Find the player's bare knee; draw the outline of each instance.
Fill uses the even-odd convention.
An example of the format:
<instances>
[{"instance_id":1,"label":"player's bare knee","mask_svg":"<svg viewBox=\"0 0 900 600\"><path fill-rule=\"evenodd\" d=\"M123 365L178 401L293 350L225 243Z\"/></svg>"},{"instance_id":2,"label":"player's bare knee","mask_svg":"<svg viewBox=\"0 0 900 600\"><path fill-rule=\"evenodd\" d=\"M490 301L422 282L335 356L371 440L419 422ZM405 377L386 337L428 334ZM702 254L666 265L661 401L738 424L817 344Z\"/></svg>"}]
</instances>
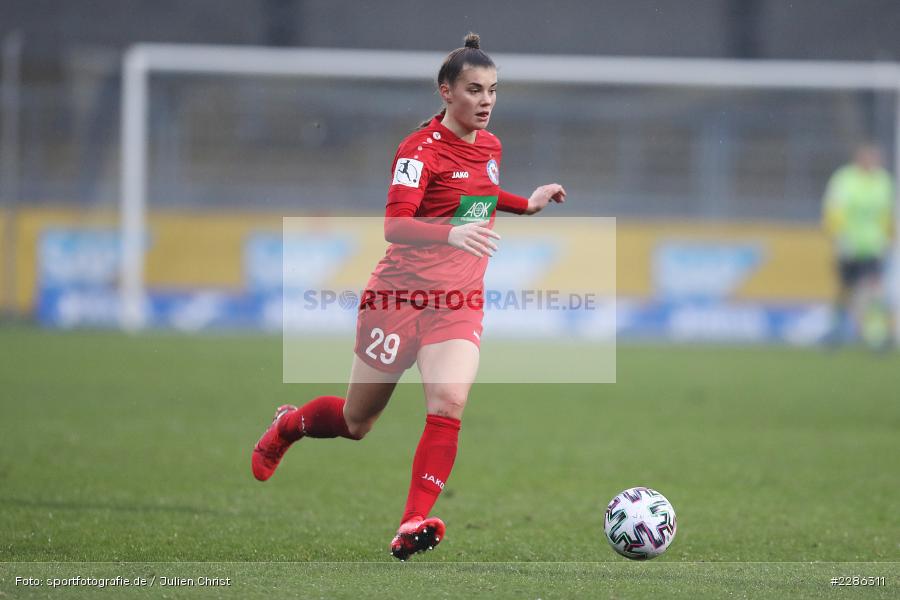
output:
<instances>
[{"instance_id":1,"label":"player's bare knee","mask_svg":"<svg viewBox=\"0 0 900 600\"><path fill-rule=\"evenodd\" d=\"M347 427L348 430L353 439L360 440L364 438L374 425L374 420L357 421L346 419Z\"/></svg>"},{"instance_id":2,"label":"player's bare knee","mask_svg":"<svg viewBox=\"0 0 900 600\"><path fill-rule=\"evenodd\" d=\"M429 412L438 416L442 416L459 419L466 405L467 396L464 390L459 389L455 386L436 386L430 391L428 399Z\"/></svg>"}]
</instances>

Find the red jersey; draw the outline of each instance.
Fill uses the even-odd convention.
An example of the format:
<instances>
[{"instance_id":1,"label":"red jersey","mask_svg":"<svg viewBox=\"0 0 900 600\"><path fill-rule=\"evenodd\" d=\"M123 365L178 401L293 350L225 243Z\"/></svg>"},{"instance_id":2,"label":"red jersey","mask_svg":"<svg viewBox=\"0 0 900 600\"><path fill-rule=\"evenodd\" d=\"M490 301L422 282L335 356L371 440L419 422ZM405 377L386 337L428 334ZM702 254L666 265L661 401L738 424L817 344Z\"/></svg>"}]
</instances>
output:
<instances>
[{"instance_id":1,"label":"red jersey","mask_svg":"<svg viewBox=\"0 0 900 600\"><path fill-rule=\"evenodd\" d=\"M462 140L442 124L438 115L424 128L409 135L400 145L392 163L392 179L387 198L387 220L415 216L420 232L415 237L416 243L392 243L374 271L372 276L384 288L413 290L482 290L488 256L478 257L446 244L450 227L471 222L489 221L492 228L499 199L501 211L523 212L528 200L500 191L499 182L499 169L502 156L502 147L499 139L486 130L478 130L473 144Z\"/></svg>"}]
</instances>

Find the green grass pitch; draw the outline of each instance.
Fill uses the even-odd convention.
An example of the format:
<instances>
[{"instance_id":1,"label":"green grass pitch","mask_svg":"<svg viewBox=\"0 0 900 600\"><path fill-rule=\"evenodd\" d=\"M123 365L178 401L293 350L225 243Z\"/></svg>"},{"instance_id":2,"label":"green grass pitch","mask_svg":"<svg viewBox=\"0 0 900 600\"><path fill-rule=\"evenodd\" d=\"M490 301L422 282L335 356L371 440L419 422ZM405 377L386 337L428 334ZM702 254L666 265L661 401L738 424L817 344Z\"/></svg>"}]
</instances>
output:
<instances>
[{"instance_id":1,"label":"green grass pitch","mask_svg":"<svg viewBox=\"0 0 900 600\"><path fill-rule=\"evenodd\" d=\"M117 597L217 597L406 598L623 598L668 597L886 598L900 595L900 368L896 355L877 357L852 349L832 353L765 347L749 348L620 346L616 385L475 385L464 420L456 467L434 512L448 523L448 536L437 550L400 565L387 550L404 503L412 455L423 425L424 405L419 387L401 386L373 432L364 441L303 440L289 452L275 477L264 485L251 479L249 452L278 405L326 393L343 394L344 386L282 385L279 337L50 333L27 328L5 328L0 337L0 598ZM613 554L602 534L604 504L622 488L644 484L664 492L678 512L678 534L668 553L653 562L632 563ZM157 577L154 588L48 588L47 577ZM231 577L229 588L165 588L160 577ZM831 587L834 576L884 576L880 587ZM15 586L15 577L40 577L41 587Z\"/></svg>"}]
</instances>

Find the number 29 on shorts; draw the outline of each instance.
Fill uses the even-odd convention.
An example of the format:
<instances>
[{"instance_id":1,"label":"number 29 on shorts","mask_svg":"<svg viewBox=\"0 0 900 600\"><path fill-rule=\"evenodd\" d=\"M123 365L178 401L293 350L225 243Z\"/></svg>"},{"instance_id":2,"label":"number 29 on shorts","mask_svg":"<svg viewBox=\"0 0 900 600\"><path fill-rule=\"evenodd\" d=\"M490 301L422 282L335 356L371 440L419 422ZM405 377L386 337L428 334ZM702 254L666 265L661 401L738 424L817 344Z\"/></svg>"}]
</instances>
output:
<instances>
[{"instance_id":1,"label":"number 29 on shorts","mask_svg":"<svg viewBox=\"0 0 900 600\"><path fill-rule=\"evenodd\" d=\"M374 340L365 350L366 354L373 359L379 360L384 364L391 364L395 360L400 344L400 339L399 335L395 333L387 334L380 328L372 328L370 336Z\"/></svg>"}]
</instances>

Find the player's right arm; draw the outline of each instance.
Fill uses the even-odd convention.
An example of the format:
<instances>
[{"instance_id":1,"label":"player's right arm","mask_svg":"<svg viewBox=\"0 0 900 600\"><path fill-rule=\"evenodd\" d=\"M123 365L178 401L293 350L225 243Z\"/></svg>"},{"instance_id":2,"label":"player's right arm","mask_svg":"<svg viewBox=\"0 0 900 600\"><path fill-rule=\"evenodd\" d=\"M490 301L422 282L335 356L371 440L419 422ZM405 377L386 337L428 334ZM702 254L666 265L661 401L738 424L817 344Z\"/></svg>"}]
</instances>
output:
<instances>
[{"instance_id":1,"label":"player's right arm","mask_svg":"<svg viewBox=\"0 0 900 600\"><path fill-rule=\"evenodd\" d=\"M499 239L499 235L486 227L487 223L469 223L455 227L449 224L428 222L424 219L415 218L422 201L437 159L432 151L407 140L399 148L393 164L393 176L388 194L384 226L385 239L389 242L410 245L444 243L479 257L486 254L490 257L497 248L492 239Z\"/></svg>"},{"instance_id":2,"label":"player's right arm","mask_svg":"<svg viewBox=\"0 0 900 600\"><path fill-rule=\"evenodd\" d=\"M485 255L492 256L497 247L491 239L500 239L500 235L488 228L488 221L469 223L457 226L429 223L414 217L418 205L410 203L396 203L388 205L385 218L385 238L388 242L410 245L444 243L472 254L478 257Z\"/></svg>"}]
</instances>

